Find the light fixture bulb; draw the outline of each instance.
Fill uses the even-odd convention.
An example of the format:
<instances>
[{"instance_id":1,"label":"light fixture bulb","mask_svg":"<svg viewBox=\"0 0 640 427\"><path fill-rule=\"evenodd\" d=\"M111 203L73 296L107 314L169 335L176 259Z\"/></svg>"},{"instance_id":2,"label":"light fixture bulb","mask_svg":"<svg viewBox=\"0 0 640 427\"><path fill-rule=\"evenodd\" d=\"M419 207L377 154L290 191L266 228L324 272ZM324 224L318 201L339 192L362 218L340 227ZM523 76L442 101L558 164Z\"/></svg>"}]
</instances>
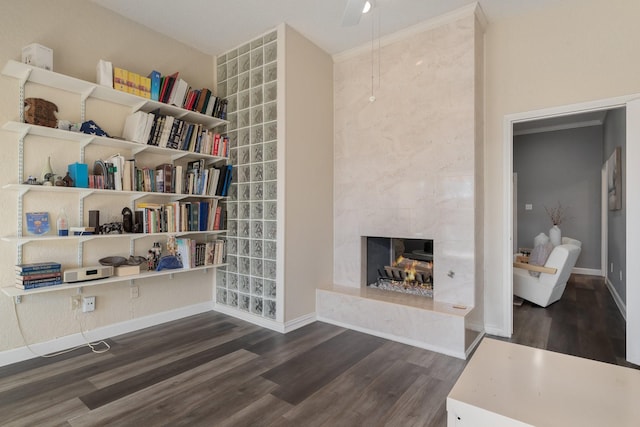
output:
<instances>
[{"instance_id":1,"label":"light fixture bulb","mask_svg":"<svg viewBox=\"0 0 640 427\"><path fill-rule=\"evenodd\" d=\"M368 13L371 9L372 5L371 5L370 1L366 1L363 8L362 13L364 14Z\"/></svg>"}]
</instances>

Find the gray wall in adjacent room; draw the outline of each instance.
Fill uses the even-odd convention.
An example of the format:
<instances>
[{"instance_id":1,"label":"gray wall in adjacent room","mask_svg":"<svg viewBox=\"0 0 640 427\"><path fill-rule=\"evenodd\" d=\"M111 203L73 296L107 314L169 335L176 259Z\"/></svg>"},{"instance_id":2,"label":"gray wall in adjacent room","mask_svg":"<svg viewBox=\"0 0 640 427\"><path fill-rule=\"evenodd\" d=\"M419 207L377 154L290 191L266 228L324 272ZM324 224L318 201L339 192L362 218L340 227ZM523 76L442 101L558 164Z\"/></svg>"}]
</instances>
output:
<instances>
[{"instance_id":1,"label":"gray wall in adjacent room","mask_svg":"<svg viewBox=\"0 0 640 427\"><path fill-rule=\"evenodd\" d=\"M626 191L626 108L608 111L604 125L603 165L617 146L621 146L622 162L622 209L615 211L608 210L608 264L606 268L606 276L617 292L622 301L626 303L626 275L622 274L622 281L620 277L620 271L625 272L626 266L626 201L624 196ZM613 262L613 272L610 271Z\"/></svg>"},{"instance_id":2,"label":"gray wall in adjacent room","mask_svg":"<svg viewBox=\"0 0 640 427\"><path fill-rule=\"evenodd\" d=\"M552 208L560 202L566 209L566 218L560 226L563 235L583 241L582 250L575 267L601 270L601 173L603 146L603 126L590 126L579 128L515 136L513 148L514 158L514 170L517 174L517 235L519 247L532 247L534 237L542 232L548 235L552 224L545 210L545 206ZM525 210L526 203L533 204L533 209L529 211Z\"/></svg>"}]
</instances>

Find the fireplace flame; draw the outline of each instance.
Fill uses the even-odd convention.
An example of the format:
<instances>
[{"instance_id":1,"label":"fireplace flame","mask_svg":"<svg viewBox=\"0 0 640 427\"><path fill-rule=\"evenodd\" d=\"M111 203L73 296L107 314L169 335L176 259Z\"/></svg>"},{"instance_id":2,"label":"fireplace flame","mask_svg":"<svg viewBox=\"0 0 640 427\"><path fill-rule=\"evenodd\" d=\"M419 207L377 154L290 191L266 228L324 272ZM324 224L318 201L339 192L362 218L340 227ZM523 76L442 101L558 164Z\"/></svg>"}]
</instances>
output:
<instances>
[{"instance_id":1,"label":"fireplace flame","mask_svg":"<svg viewBox=\"0 0 640 427\"><path fill-rule=\"evenodd\" d=\"M417 261L414 260L409 266L405 267L404 271L406 275L404 281L407 282L411 282L415 281L415 277Z\"/></svg>"}]
</instances>

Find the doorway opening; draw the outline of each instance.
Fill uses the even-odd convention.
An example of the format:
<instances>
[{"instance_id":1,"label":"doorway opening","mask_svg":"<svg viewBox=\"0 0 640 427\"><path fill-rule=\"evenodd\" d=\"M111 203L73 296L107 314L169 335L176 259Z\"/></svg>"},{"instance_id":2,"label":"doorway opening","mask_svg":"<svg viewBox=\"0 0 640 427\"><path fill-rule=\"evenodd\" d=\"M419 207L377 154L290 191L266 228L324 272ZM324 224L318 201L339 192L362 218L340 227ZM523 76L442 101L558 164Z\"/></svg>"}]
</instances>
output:
<instances>
[{"instance_id":1,"label":"doorway opening","mask_svg":"<svg viewBox=\"0 0 640 427\"><path fill-rule=\"evenodd\" d=\"M560 126L581 117L586 122L590 114L597 115L610 110L626 108L626 141L632 141L636 135L640 136L640 125L636 125L630 117L640 116L640 101L635 101L639 96L635 95L613 99L516 114L505 117L504 128L504 148L505 158L503 174L505 206L504 207L505 225L503 232L504 279L503 296L506 336L511 336L513 332L513 271L512 267L513 249L518 245L522 246L521 242L517 242L517 224L514 224L514 216L521 220L521 211L515 212L513 202L515 197L522 206L526 201L519 194L515 196L513 187L514 159L514 139L516 132L534 128ZM623 292L626 298L622 301L627 323L627 360L636 364L640 363L640 339L636 338L640 329L640 317L638 313L640 306L640 290L629 289L626 285L640 279L640 269L632 265L625 265L620 272L625 284ZM626 224L626 242L623 246L624 253L634 253L639 245L640 227L633 224ZM626 215L630 215L640 210L640 198L623 188L623 196L625 200ZM640 147L630 143L627 147L626 160L628 165L640 164ZM633 179L640 178L640 172L635 172L637 168L627 167L623 172L626 182L633 182ZM605 272L608 263L602 261L603 257L601 253L600 269ZM601 249L606 240L608 236L601 236ZM601 219L607 217L600 212ZM603 252L609 251L608 246Z\"/></svg>"}]
</instances>

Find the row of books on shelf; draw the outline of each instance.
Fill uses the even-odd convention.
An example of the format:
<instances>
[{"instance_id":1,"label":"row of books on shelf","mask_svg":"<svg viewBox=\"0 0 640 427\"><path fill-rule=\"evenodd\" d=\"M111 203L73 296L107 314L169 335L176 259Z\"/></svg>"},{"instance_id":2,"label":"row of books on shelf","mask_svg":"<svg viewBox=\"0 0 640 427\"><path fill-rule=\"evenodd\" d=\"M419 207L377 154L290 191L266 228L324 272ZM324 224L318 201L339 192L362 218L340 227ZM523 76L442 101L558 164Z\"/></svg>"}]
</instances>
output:
<instances>
[{"instance_id":1,"label":"row of books on shelf","mask_svg":"<svg viewBox=\"0 0 640 427\"><path fill-rule=\"evenodd\" d=\"M218 265L225 262L226 241L222 239L218 239L211 241L203 242L199 242L194 239L188 238L177 238L176 240L178 257L180 258L184 268L192 268L210 265Z\"/></svg>"},{"instance_id":2,"label":"row of books on shelf","mask_svg":"<svg viewBox=\"0 0 640 427\"><path fill-rule=\"evenodd\" d=\"M203 231L224 230L226 219L226 210L220 206L217 199L204 201L182 201L163 204L143 202L136 204L134 216L137 224L142 224L141 232L148 233Z\"/></svg>"},{"instance_id":3,"label":"row of books on shelf","mask_svg":"<svg viewBox=\"0 0 640 427\"><path fill-rule=\"evenodd\" d=\"M97 160L94 165L93 174L89 176L89 187L96 189L107 189L125 191L138 191L226 197L233 178L233 165L228 165L215 166L206 164L204 159L188 162L185 167L168 163L160 164L154 168L146 167L137 167L135 159L125 159L121 154L116 154L104 160Z\"/></svg>"},{"instance_id":4,"label":"row of books on shelf","mask_svg":"<svg viewBox=\"0 0 640 427\"><path fill-rule=\"evenodd\" d=\"M222 157L229 157L229 137L208 129L201 124L190 123L172 116L161 114L157 110L150 113L139 111L131 114L126 118L123 133L123 138L129 141L149 145Z\"/></svg>"},{"instance_id":5,"label":"row of books on shelf","mask_svg":"<svg viewBox=\"0 0 640 427\"><path fill-rule=\"evenodd\" d=\"M225 262L226 241L222 239L217 239L212 241L200 242L190 238L176 238L177 254L180 258L184 269L194 268L196 267L221 264ZM26 290L59 285L63 283L62 267L60 263L54 262L42 262L40 263L33 263L19 264L15 266L16 279L15 286L20 289Z\"/></svg>"},{"instance_id":6,"label":"row of books on shelf","mask_svg":"<svg viewBox=\"0 0 640 427\"><path fill-rule=\"evenodd\" d=\"M62 276L61 264L54 262L44 262L42 263L19 264L15 266L16 278L15 286L20 289L32 289L56 285L62 284L63 279Z\"/></svg>"},{"instance_id":7,"label":"row of books on shelf","mask_svg":"<svg viewBox=\"0 0 640 427\"><path fill-rule=\"evenodd\" d=\"M215 96L211 90L207 88L196 89L190 86L184 79L180 78L178 72L168 75L162 76L160 72L154 70L147 76L143 76L137 73L118 67L113 67L113 89L129 93L156 101L172 105L218 118L225 119L227 111L227 101L220 97Z\"/></svg>"}]
</instances>

